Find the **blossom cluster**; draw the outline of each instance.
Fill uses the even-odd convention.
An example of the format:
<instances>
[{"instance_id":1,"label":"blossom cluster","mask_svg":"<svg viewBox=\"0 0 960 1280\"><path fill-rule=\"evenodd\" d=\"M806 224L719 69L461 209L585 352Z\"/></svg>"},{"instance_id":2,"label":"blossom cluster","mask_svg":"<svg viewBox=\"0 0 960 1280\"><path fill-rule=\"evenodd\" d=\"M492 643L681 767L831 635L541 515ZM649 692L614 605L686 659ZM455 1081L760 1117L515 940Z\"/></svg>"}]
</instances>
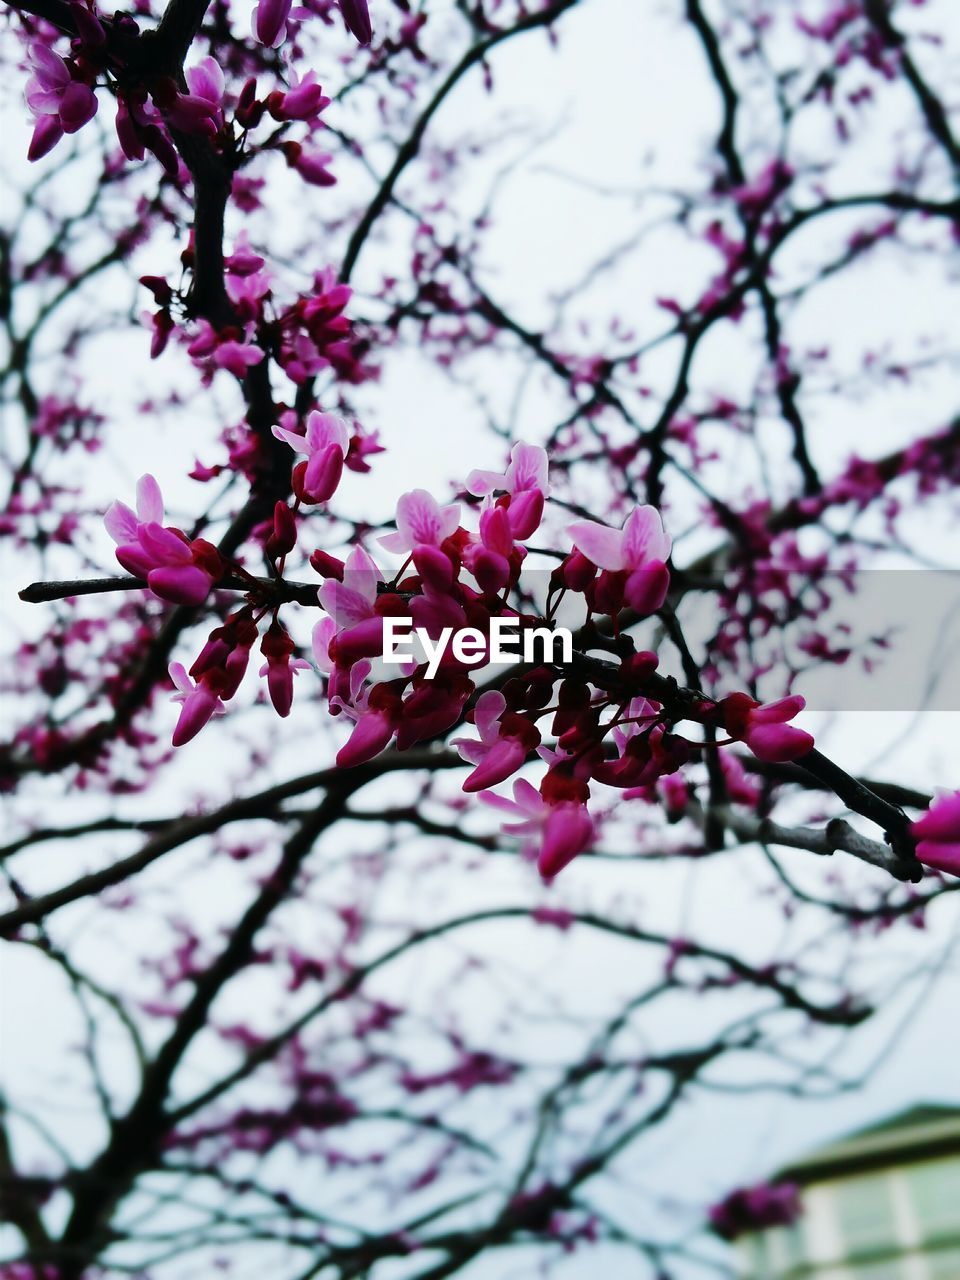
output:
<instances>
[{"instance_id":1,"label":"blossom cluster","mask_svg":"<svg viewBox=\"0 0 960 1280\"><path fill-rule=\"evenodd\" d=\"M176 135L203 137L239 168L242 150L249 160L252 133L262 122L283 126L262 145L282 152L288 165L310 184L326 186L336 182L327 166L331 157L306 144L320 124L319 115L329 103L313 73L292 74L292 84L258 99L256 77L248 77L236 95L228 94L223 68L209 55L184 71L185 89L172 76L149 69L139 25L132 15L100 13L94 3L75 2L68 7L77 32L65 57L38 39L29 46L30 77L25 98L35 121L27 158L33 162L48 154L65 135L76 133L98 113L97 88L111 86L117 101L115 129L125 159L140 162L149 150L172 176L178 176L181 164ZM292 0L260 0L254 15L254 31L261 44L274 47L282 43ZM369 43L372 33L365 0L340 0L345 23L361 44ZM300 142L281 135L289 123L305 124L308 135Z\"/></svg>"},{"instance_id":2,"label":"blossom cluster","mask_svg":"<svg viewBox=\"0 0 960 1280\"><path fill-rule=\"evenodd\" d=\"M517 443L503 472L473 471L465 480L471 520L460 501L443 505L423 489L403 494L396 507L395 530L379 537L381 549L403 560L398 569L386 571L363 545L354 545L345 560L315 548L309 562L323 581L316 593L322 617L313 628L312 663L296 654L296 645L279 614L291 602L278 595L286 560L299 543L301 510L330 502L347 467L365 471L363 436L340 417L314 410L301 425L291 410L274 428L274 435L294 451L292 504L279 501L263 545L274 576L262 581L223 561L210 544L163 525L163 502L152 476L140 480L136 513L116 502L105 518L121 564L164 600L197 607L226 576L247 601L215 629L188 672L177 662L170 669L181 707L173 744L186 744L237 693L258 638L269 698L281 717L291 712L295 674L314 666L325 678L330 713L352 723L336 762L344 769L364 764L392 745L400 752L469 724L478 734L453 740L471 770L461 786L503 814L503 832L518 837L544 877L552 877L595 840L596 821L589 807L592 787L618 788L626 798L647 795L700 755L724 743L741 742L762 761L792 761L812 750L813 737L790 723L805 705L798 695L765 706L741 691L717 700L683 689L659 671L657 654L639 650L622 626L652 616L663 607L670 584L670 539L655 508L638 505L618 529L584 518L565 526L566 549L551 574L542 608L516 594L530 539L541 527L550 493L547 453L539 446ZM517 664L504 679L482 679L495 620L510 618L522 630L551 624L562 602L578 604L582 622L573 659ZM431 666L414 659L383 675L384 621L404 618L432 639L468 628L480 639L473 653L453 645ZM536 762L543 769L538 787L522 771ZM698 737L678 731L683 720L702 727ZM512 780L511 796L493 789ZM725 762L736 792L735 764Z\"/></svg>"}]
</instances>

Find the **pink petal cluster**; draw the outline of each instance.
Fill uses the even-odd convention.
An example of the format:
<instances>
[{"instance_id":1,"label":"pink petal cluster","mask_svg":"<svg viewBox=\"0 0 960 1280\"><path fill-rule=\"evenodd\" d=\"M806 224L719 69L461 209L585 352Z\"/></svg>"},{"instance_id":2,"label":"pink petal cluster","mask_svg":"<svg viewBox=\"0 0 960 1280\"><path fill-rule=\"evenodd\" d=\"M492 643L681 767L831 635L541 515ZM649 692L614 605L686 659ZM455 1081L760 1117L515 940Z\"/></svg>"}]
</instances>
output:
<instances>
[{"instance_id":1,"label":"pink petal cluster","mask_svg":"<svg viewBox=\"0 0 960 1280\"><path fill-rule=\"evenodd\" d=\"M506 699L499 690L489 690L478 698L474 712L474 723L480 735L479 740L466 738L454 739L451 745L456 746L462 758L476 766L462 785L463 791L469 793L483 790L506 780L522 765L532 750L539 746L541 736L538 729L527 718L508 711Z\"/></svg>"},{"instance_id":2,"label":"pink petal cluster","mask_svg":"<svg viewBox=\"0 0 960 1280\"><path fill-rule=\"evenodd\" d=\"M167 601L189 606L201 605L223 573L223 565L215 548L203 539L190 540L180 530L163 526L164 510L160 489L154 477L148 474L138 480L136 513L120 501L113 503L105 514L104 525L117 546L116 557L123 567L136 576L145 578L154 594Z\"/></svg>"},{"instance_id":3,"label":"pink petal cluster","mask_svg":"<svg viewBox=\"0 0 960 1280\"><path fill-rule=\"evenodd\" d=\"M360 45L368 45L372 39L372 28L369 13L367 0L339 0L340 7L346 27L354 36Z\"/></svg>"},{"instance_id":4,"label":"pink petal cluster","mask_svg":"<svg viewBox=\"0 0 960 1280\"><path fill-rule=\"evenodd\" d=\"M596 836L595 824L583 799L559 798L551 802L522 777L513 783L513 800L488 792L481 794L481 800L511 817L502 827L503 833L521 838L525 852L536 859L539 872L546 879L552 879L579 854L591 846Z\"/></svg>"},{"instance_id":5,"label":"pink petal cluster","mask_svg":"<svg viewBox=\"0 0 960 1280\"><path fill-rule=\"evenodd\" d=\"M292 477L294 490L300 501L313 504L329 501L339 485L350 442L350 430L346 421L336 415L312 411L308 416L305 430L302 435L291 426L273 426L273 434L299 453L307 454L307 462L297 464Z\"/></svg>"},{"instance_id":6,"label":"pink petal cluster","mask_svg":"<svg viewBox=\"0 0 960 1280\"><path fill-rule=\"evenodd\" d=\"M278 47L282 42L286 33L286 25L292 5L292 0L258 0L253 17L253 33L259 42L269 47Z\"/></svg>"},{"instance_id":7,"label":"pink petal cluster","mask_svg":"<svg viewBox=\"0 0 960 1280\"><path fill-rule=\"evenodd\" d=\"M510 462L503 473L475 469L467 477L466 488L472 495L483 496L499 492L509 495L503 504L508 514L511 532L516 539L529 538L539 526L546 499L549 495L547 452L541 447L519 442L511 449Z\"/></svg>"},{"instance_id":8,"label":"pink petal cluster","mask_svg":"<svg viewBox=\"0 0 960 1280\"><path fill-rule=\"evenodd\" d=\"M927 811L917 820L911 824L911 833L916 841L916 855L921 862L938 870L954 875L960 875L960 792L936 796Z\"/></svg>"},{"instance_id":9,"label":"pink petal cluster","mask_svg":"<svg viewBox=\"0 0 960 1280\"><path fill-rule=\"evenodd\" d=\"M30 46L32 76L25 90L27 104L36 121L28 152L28 159L33 162L48 153L65 134L75 133L96 114L99 105L92 86L81 78L81 72L73 59L69 63L38 40Z\"/></svg>"},{"instance_id":10,"label":"pink petal cluster","mask_svg":"<svg viewBox=\"0 0 960 1280\"><path fill-rule=\"evenodd\" d=\"M546 453L538 448L518 443L504 472L473 472L468 487L483 500L475 532L461 525L461 504L441 504L425 489L403 493L396 506L395 530L380 537L381 546L404 559L391 581L365 547L354 545L346 561L318 548L308 558L323 581L317 597L324 614L313 630L314 663L325 675L329 711L353 724L336 760L342 768L361 766L392 745L398 751L439 738L466 720L477 732L454 739L462 759L472 766L461 787L506 815L504 834L519 837L546 879L553 877L595 840L595 823L588 807L593 783L618 790L624 798L664 799L671 819L683 819L691 794L679 771L710 745L683 737L676 725L684 720L725 729L763 760L795 760L811 749L813 737L789 723L804 706L797 696L764 706L743 692L718 701L682 690L658 673L657 654L624 647L601 681L548 656L539 667L523 663L501 687L478 690L476 671L487 663L497 618L539 627L543 618L518 614L503 593L514 585L527 552L518 530L535 531L542 519L548 486ZM646 615L659 605L666 589L670 541L655 509L639 506L619 530L582 520L569 527L573 550L553 573L545 612L552 618L550 599L571 591L583 594L590 614L632 608ZM281 717L291 711L295 674L307 668L279 615L276 599L262 606L253 589L240 612L214 631L190 672L191 686L176 674L183 707L174 740L186 742L235 694L263 619L270 615L261 642L269 698ZM296 503L276 502L272 519L259 526L264 550L281 581L286 557L297 548L300 506L325 502L335 493L345 466L366 470L365 455L380 449L335 415L312 410L301 431L297 414L287 409L272 434L305 458L291 468ZM210 569L181 532L163 529L160 493L149 476L141 482L137 515L116 503L108 519L122 562L174 598L198 602L210 591ZM386 618L420 630L430 661L412 651L381 676ZM734 756L720 755L731 799L754 806L759 796ZM263 261L241 238L226 262L237 280L256 281ZM544 768L538 788L518 774L528 766ZM168 301L169 286L156 279L149 284L161 306ZM543 745L539 721L547 716L555 744ZM449 639L469 628L470 653ZM513 778L512 799L490 791ZM641 575L655 575L659 586L652 592ZM327 315L335 320L342 295Z\"/></svg>"},{"instance_id":11,"label":"pink petal cluster","mask_svg":"<svg viewBox=\"0 0 960 1280\"><path fill-rule=\"evenodd\" d=\"M722 704L724 712L724 726L733 739L743 741L759 760L776 763L793 761L808 753L815 746L812 735L787 723L804 709L805 701L799 694L763 706L744 693L735 693L728 696Z\"/></svg>"},{"instance_id":12,"label":"pink petal cluster","mask_svg":"<svg viewBox=\"0 0 960 1280\"><path fill-rule=\"evenodd\" d=\"M460 504L452 504L441 507L428 491L417 489L402 495L397 504L396 517L397 531L379 538L379 542L385 549L393 552L411 554L424 547L439 549L446 540L453 535L459 526Z\"/></svg>"},{"instance_id":13,"label":"pink petal cluster","mask_svg":"<svg viewBox=\"0 0 960 1280\"><path fill-rule=\"evenodd\" d=\"M232 326L217 330L206 318L197 322L197 333L187 347L188 353L195 362L209 373L218 368L226 370L242 381L250 368L262 362L265 357L264 350L251 339L252 335L243 333Z\"/></svg>"},{"instance_id":14,"label":"pink petal cluster","mask_svg":"<svg viewBox=\"0 0 960 1280\"><path fill-rule=\"evenodd\" d=\"M665 564L671 549L671 540L664 530L659 512L650 505L634 508L619 531L590 520L575 521L566 529L577 552L603 572L594 587L594 597L599 611L618 613L624 603L641 615L652 614L662 607L669 587L669 573Z\"/></svg>"}]
</instances>

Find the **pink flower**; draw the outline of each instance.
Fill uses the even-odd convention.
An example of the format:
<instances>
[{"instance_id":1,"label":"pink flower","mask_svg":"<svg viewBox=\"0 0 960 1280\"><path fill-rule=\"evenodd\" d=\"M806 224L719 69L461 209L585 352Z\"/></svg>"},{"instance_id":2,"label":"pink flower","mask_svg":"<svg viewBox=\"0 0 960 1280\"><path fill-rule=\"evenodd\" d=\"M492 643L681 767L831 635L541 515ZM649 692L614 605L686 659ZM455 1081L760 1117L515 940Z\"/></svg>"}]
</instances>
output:
<instances>
[{"instance_id":1,"label":"pink flower","mask_svg":"<svg viewBox=\"0 0 960 1280\"><path fill-rule=\"evenodd\" d=\"M338 629L355 625L374 616L379 584L382 580L382 574L371 556L361 546L355 546L345 562L342 582L331 577L318 590L318 597L325 610L334 619Z\"/></svg>"},{"instance_id":2,"label":"pink flower","mask_svg":"<svg viewBox=\"0 0 960 1280\"><path fill-rule=\"evenodd\" d=\"M200 683L194 685L183 666L178 663L170 663L169 674L178 692L173 695L172 701L181 704L181 712L171 741L175 747L182 746L198 734L212 716L224 714L225 708L220 698L210 687L205 677L201 677Z\"/></svg>"},{"instance_id":3,"label":"pink flower","mask_svg":"<svg viewBox=\"0 0 960 1280\"><path fill-rule=\"evenodd\" d=\"M294 473L294 488L301 500L311 503L325 502L332 496L340 482L350 439L350 430L345 420L335 415L313 411L308 416L305 431L302 435L288 427L275 426L272 433L297 451L308 455L307 463L299 464Z\"/></svg>"},{"instance_id":4,"label":"pink flower","mask_svg":"<svg viewBox=\"0 0 960 1280\"><path fill-rule=\"evenodd\" d=\"M96 114L98 107L96 95L90 85L74 77L77 69L39 41L31 45L30 52L33 74L27 85L25 94L28 107L37 120L28 151L28 159L33 161L48 153L64 134L76 132Z\"/></svg>"},{"instance_id":5,"label":"pink flower","mask_svg":"<svg viewBox=\"0 0 960 1280\"><path fill-rule=\"evenodd\" d=\"M503 473L484 470L472 470L467 477L466 489L477 497L500 491L513 494L536 489L546 497L549 493L547 453L543 448L519 442L511 449L510 462Z\"/></svg>"},{"instance_id":6,"label":"pink flower","mask_svg":"<svg viewBox=\"0 0 960 1280\"><path fill-rule=\"evenodd\" d=\"M214 547L202 539L189 540L181 531L163 526L163 501L156 479L147 473L137 483L137 514L120 501L112 503L104 518L105 527L117 546L116 557L123 567L136 576L145 578L153 593L166 601L195 607L204 601L223 570L219 555Z\"/></svg>"},{"instance_id":7,"label":"pink flower","mask_svg":"<svg viewBox=\"0 0 960 1280\"><path fill-rule=\"evenodd\" d=\"M669 584L669 574L664 563L670 554L671 540L664 530L659 512L650 505L635 508L619 531L589 520L576 521L567 528L576 549L591 562L609 573L626 575L622 594L629 605L639 613L646 615L654 612L662 606Z\"/></svg>"},{"instance_id":8,"label":"pink flower","mask_svg":"<svg viewBox=\"0 0 960 1280\"><path fill-rule=\"evenodd\" d=\"M540 744L540 732L531 721L515 713L508 713L506 699L498 690L488 690L478 698L474 713L474 722L480 734L480 740L464 738L454 739L451 745L456 746L463 759L477 766L463 783L462 790L469 793L486 789L506 780L523 764L529 752Z\"/></svg>"},{"instance_id":9,"label":"pink flower","mask_svg":"<svg viewBox=\"0 0 960 1280\"><path fill-rule=\"evenodd\" d=\"M911 832L917 842L916 853L920 861L939 870L960 876L960 792L936 796L927 811L918 820L911 824Z\"/></svg>"},{"instance_id":10,"label":"pink flower","mask_svg":"<svg viewBox=\"0 0 960 1280\"><path fill-rule=\"evenodd\" d=\"M520 560L514 541L514 536L507 509L500 506L489 506L481 513L479 530L481 542L470 547L465 554L465 562L476 579L481 590L487 593L497 593L510 582L512 564L519 566Z\"/></svg>"},{"instance_id":11,"label":"pink flower","mask_svg":"<svg viewBox=\"0 0 960 1280\"><path fill-rule=\"evenodd\" d=\"M513 537L523 539L531 536L539 526L545 500L549 493L547 453L543 448L519 442L511 449L511 460L504 473L476 470L468 475L466 486L470 493L480 496L500 491L510 495L507 506Z\"/></svg>"},{"instance_id":12,"label":"pink flower","mask_svg":"<svg viewBox=\"0 0 960 1280\"><path fill-rule=\"evenodd\" d=\"M293 0L259 0L254 13L253 32L259 42L270 47L277 47L284 39L286 24Z\"/></svg>"},{"instance_id":13,"label":"pink flower","mask_svg":"<svg viewBox=\"0 0 960 1280\"><path fill-rule=\"evenodd\" d=\"M723 775L728 797L734 801L755 809L761 798L761 789L751 781L740 759L732 751L720 749L717 754Z\"/></svg>"},{"instance_id":14,"label":"pink flower","mask_svg":"<svg viewBox=\"0 0 960 1280\"><path fill-rule=\"evenodd\" d=\"M197 363L209 359L214 367L225 369L241 380L245 377L249 368L264 360L264 351L254 343L240 340L238 329L229 329L219 332L204 318L197 323L197 333L187 348L188 353Z\"/></svg>"},{"instance_id":15,"label":"pink flower","mask_svg":"<svg viewBox=\"0 0 960 1280\"><path fill-rule=\"evenodd\" d=\"M744 693L733 693L723 700L724 726L732 738L743 741L758 759L776 763L796 760L814 747L814 739L808 732L786 724L805 707L805 699L799 695L784 698L770 704L761 705Z\"/></svg>"},{"instance_id":16,"label":"pink flower","mask_svg":"<svg viewBox=\"0 0 960 1280\"><path fill-rule=\"evenodd\" d=\"M525 852L537 858L538 870L545 879L552 878L580 853L591 844L595 836L595 825L583 801L563 799L551 804L527 780L520 778L513 783L513 800L491 793L483 793L480 798L488 804L512 816L513 820L502 824L503 833L523 838Z\"/></svg>"},{"instance_id":17,"label":"pink flower","mask_svg":"<svg viewBox=\"0 0 960 1280\"><path fill-rule=\"evenodd\" d=\"M288 716L292 708L294 675L303 669L310 669L310 664L306 660L292 657L294 643L283 626L276 619L264 635L261 644L261 651L267 660L258 674L267 677L269 695L276 711L282 717Z\"/></svg>"},{"instance_id":18,"label":"pink flower","mask_svg":"<svg viewBox=\"0 0 960 1280\"><path fill-rule=\"evenodd\" d=\"M160 107L163 118L170 127L191 134L203 134L210 137L216 136L217 127L213 120L221 114L219 102L210 100L207 96L174 92L168 95L164 94L158 99L155 92L155 99Z\"/></svg>"},{"instance_id":19,"label":"pink flower","mask_svg":"<svg viewBox=\"0 0 960 1280\"><path fill-rule=\"evenodd\" d=\"M441 507L426 490L417 489L402 495L398 502L396 516L397 532L380 537L379 542L386 550L403 554L422 546L438 547L459 528L460 508L459 503Z\"/></svg>"},{"instance_id":20,"label":"pink flower","mask_svg":"<svg viewBox=\"0 0 960 1280\"><path fill-rule=\"evenodd\" d=\"M360 473L370 473L371 467L366 457L387 451L379 442L379 433L375 431L367 433L362 430L359 423L355 423L346 461L347 468Z\"/></svg>"},{"instance_id":21,"label":"pink flower","mask_svg":"<svg viewBox=\"0 0 960 1280\"><path fill-rule=\"evenodd\" d=\"M358 661L350 671L350 702L335 698L330 699L331 709L341 711L356 721L349 739L337 753L336 762L339 767L353 767L374 758L390 744L399 723L401 711L401 699L384 684L367 688L364 683L370 670L370 663Z\"/></svg>"},{"instance_id":22,"label":"pink flower","mask_svg":"<svg viewBox=\"0 0 960 1280\"><path fill-rule=\"evenodd\" d=\"M367 0L339 0L341 10L345 24L350 32L354 35L360 45L365 45L370 43L372 39L372 28L369 15Z\"/></svg>"},{"instance_id":23,"label":"pink flower","mask_svg":"<svg viewBox=\"0 0 960 1280\"><path fill-rule=\"evenodd\" d=\"M307 151L298 142L282 143L282 150L289 166L299 173L308 184L324 187L335 185L337 180L328 167L333 158L331 154L317 151Z\"/></svg>"},{"instance_id":24,"label":"pink flower","mask_svg":"<svg viewBox=\"0 0 960 1280\"><path fill-rule=\"evenodd\" d=\"M222 69L213 57L207 56L196 65L185 70L185 75L191 94L196 98L204 100L213 106L218 113L222 108L225 91L225 81Z\"/></svg>"},{"instance_id":25,"label":"pink flower","mask_svg":"<svg viewBox=\"0 0 960 1280\"><path fill-rule=\"evenodd\" d=\"M268 96L267 105L271 115L279 121L290 120L306 121L314 118L329 105L330 99L324 95L313 71L308 71L301 80L293 72L291 88L285 92L276 90Z\"/></svg>"},{"instance_id":26,"label":"pink flower","mask_svg":"<svg viewBox=\"0 0 960 1280\"><path fill-rule=\"evenodd\" d=\"M213 354L213 361L216 366L225 369L241 381L245 377L249 368L260 363L264 358L264 351L254 344L229 339L219 343Z\"/></svg>"}]
</instances>

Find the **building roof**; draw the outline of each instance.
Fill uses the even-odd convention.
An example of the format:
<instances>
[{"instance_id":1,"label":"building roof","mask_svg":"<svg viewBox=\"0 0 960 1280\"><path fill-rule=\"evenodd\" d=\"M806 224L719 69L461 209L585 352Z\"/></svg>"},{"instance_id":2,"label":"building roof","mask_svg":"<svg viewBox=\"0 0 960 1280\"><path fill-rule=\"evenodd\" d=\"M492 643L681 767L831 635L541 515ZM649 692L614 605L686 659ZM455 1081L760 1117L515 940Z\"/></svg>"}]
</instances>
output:
<instances>
[{"instance_id":1,"label":"building roof","mask_svg":"<svg viewBox=\"0 0 960 1280\"><path fill-rule=\"evenodd\" d=\"M927 1103L917 1105L845 1136L813 1151L778 1172L775 1181L791 1181L805 1185L862 1172L949 1155L960 1155L960 1106Z\"/></svg>"}]
</instances>

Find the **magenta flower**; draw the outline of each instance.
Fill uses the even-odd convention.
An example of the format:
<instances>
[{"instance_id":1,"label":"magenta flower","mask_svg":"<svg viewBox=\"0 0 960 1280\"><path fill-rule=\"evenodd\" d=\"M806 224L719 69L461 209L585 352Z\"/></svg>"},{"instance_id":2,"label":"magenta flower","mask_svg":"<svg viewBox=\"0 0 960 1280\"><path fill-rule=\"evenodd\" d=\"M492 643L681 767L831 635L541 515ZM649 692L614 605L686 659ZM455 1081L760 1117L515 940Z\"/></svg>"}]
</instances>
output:
<instances>
[{"instance_id":1,"label":"magenta flower","mask_svg":"<svg viewBox=\"0 0 960 1280\"><path fill-rule=\"evenodd\" d=\"M510 496L506 506L513 536L520 539L529 537L536 531L542 517L544 502L549 493L547 453L543 448L519 442L511 449L511 460L504 473L474 469L468 476L466 484L467 491L479 497L501 491Z\"/></svg>"},{"instance_id":2,"label":"magenta flower","mask_svg":"<svg viewBox=\"0 0 960 1280\"><path fill-rule=\"evenodd\" d=\"M213 57L207 55L196 65L185 70L185 77L192 96L205 101L214 107L217 112L222 110L225 91L225 79L222 69Z\"/></svg>"},{"instance_id":3,"label":"magenta flower","mask_svg":"<svg viewBox=\"0 0 960 1280\"><path fill-rule=\"evenodd\" d=\"M669 575L665 563L670 554L671 540L664 530L659 512L651 506L642 506L635 509L627 518L620 531L589 520L575 521L567 530L577 551L598 567L610 573L626 575L623 588L623 595L630 607L645 615L655 612L662 606L669 584Z\"/></svg>"},{"instance_id":4,"label":"magenta flower","mask_svg":"<svg viewBox=\"0 0 960 1280\"><path fill-rule=\"evenodd\" d=\"M96 114L98 106L96 95L90 85L73 77L74 67L39 41L29 47L33 74L26 87L25 95L28 107L37 120L28 151L28 159L33 162L48 153L64 134L76 132Z\"/></svg>"},{"instance_id":5,"label":"magenta flower","mask_svg":"<svg viewBox=\"0 0 960 1280\"><path fill-rule=\"evenodd\" d=\"M172 739L173 746L180 747L197 735L210 719L225 712L225 708L220 698L211 688L205 676L195 685L181 663L171 663L168 669L170 677L177 690L170 700L181 705L181 711Z\"/></svg>"},{"instance_id":6,"label":"magenta flower","mask_svg":"<svg viewBox=\"0 0 960 1280\"><path fill-rule=\"evenodd\" d=\"M549 494L547 453L543 448L519 442L513 446L507 468L503 473L486 470L474 470L469 473L466 483L467 491L476 496L483 496L500 491L513 494L536 489L545 497Z\"/></svg>"},{"instance_id":7,"label":"magenta flower","mask_svg":"<svg viewBox=\"0 0 960 1280\"><path fill-rule=\"evenodd\" d=\"M805 706L805 699L799 695L784 698L769 704L761 705L744 693L734 693L723 700L724 726L732 738L743 741L758 759L773 763L793 761L809 752L814 747L814 739L809 733L788 724Z\"/></svg>"},{"instance_id":8,"label":"magenta flower","mask_svg":"<svg viewBox=\"0 0 960 1280\"><path fill-rule=\"evenodd\" d=\"M426 490L417 489L402 495L398 502L396 515L397 531L379 538L379 542L387 550L403 554L410 552L421 546L438 547L459 528L460 508L459 503L441 507Z\"/></svg>"},{"instance_id":9,"label":"magenta flower","mask_svg":"<svg viewBox=\"0 0 960 1280\"><path fill-rule=\"evenodd\" d=\"M335 415L313 411L308 415L305 432L301 434L285 426L273 426L273 434L297 451L308 455L307 463L297 465L294 474L294 487L301 500L311 503L325 502L332 496L340 482L350 439L350 430L346 421Z\"/></svg>"},{"instance_id":10,"label":"magenta flower","mask_svg":"<svg viewBox=\"0 0 960 1280\"><path fill-rule=\"evenodd\" d=\"M303 659L293 658L294 644L284 627L276 619L264 635L261 644L261 650L266 660L259 673L261 678L266 675L269 695L275 709L282 718L288 716L292 708L294 676L301 670L310 668L310 663Z\"/></svg>"},{"instance_id":11,"label":"magenta flower","mask_svg":"<svg viewBox=\"0 0 960 1280\"><path fill-rule=\"evenodd\" d=\"M339 0L340 7L346 27L354 36L360 45L368 45L372 39L372 29L368 7L367 0Z\"/></svg>"},{"instance_id":12,"label":"magenta flower","mask_svg":"<svg viewBox=\"0 0 960 1280\"><path fill-rule=\"evenodd\" d=\"M539 872L544 879L552 878L591 844L595 836L595 826L584 802L575 800L562 800L550 804L527 780L520 778L513 783L513 800L490 792L482 793L480 797L484 802L512 816L513 820L502 824L502 833L521 837L525 854L536 857Z\"/></svg>"},{"instance_id":13,"label":"magenta flower","mask_svg":"<svg viewBox=\"0 0 960 1280\"><path fill-rule=\"evenodd\" d=\"M282 149L288 164L292 168L309 184L324 187L335 185L337 180L334 174L330 171L329 166L333 158L331 154L318 151L306 151L298 142L283 143Z\"/></svg>"},{"instance_id":14,"label":"magenta flower","mask_svg":"<svg viewBox=\"0 0 960 1280\"><path fill-rule=\"evenodd\" d=\"M246 375L249 368L260 363L264 358L264 351L254 344L231 339L219 343L213 353L213 362L217 367L222 368L233 374L237 379L242 380Z\"/></svg>"},{"instance_id":15,"label":"magenta flower","mask_svg":"<svg viewBox=\"0 0 960 1280\"><path fill-rule=\"evenodd\" d=\"M197 363L208 359L215 368L223 368L242 381L251 366L258 364L264 359L264 351L254 343L241 340L238 329L230 329L219 332L204 318L197 323L197 333L187 348L188 353Z\"/></svg>"},{"instance_id":16,"label":"magenta flower","mask_svg":"<svg viewBox=\"0 0 960 1280\"><path fill-rule=\"evenodd\" d=\"M317 82L315 72L309 71L300 79L292 72L292 84L288 91L275 91L268 96L267 105L271 115L279 121L290 120L304 121L316 118L329 104L331 99L323 94L321 85Z\"/></svg>"},{"instance_id":17,"label":"magenta flower","mask_svg":"<svg viewBox=\"0 0 960 1280\"><path fill-rule=\"evenodd\" d=\"M508 713L506 699L498 690L488 690L478 698L474 713L474 722L480 735L479 740L467 738L454 739L450 745L457 747L462 759L477 766L463 783L462 790L468 793L484 790L506 780L523 764L529 752L540 744L540 732L531 721L515 713Z\"/></svg>"},{"instance_id":18,"label":"magenta flower","mask_svg":"<svg viewBox=\"0 0 960 1280\"><path fill-rule=\"evenodd\" d=\"M259 42L269 47L277 47L282 41L285 34L286 24L293 0L259 0L254 13L253 32Z\"/></svg>"},{"instance_id":19,"label":"magenta flower","mask_svg":"<svg viewBox=\"0 0 960 1280\"><path fill-rule=\"evenodd\" d=\"M352 767L372 759L388 746L399 724L402 705L398 696L385 685L367 687L365 683L371 669L368 661L354 663L349 673L349 700L334 695L330 699L331 711L341 712L355 721L354 728L348 740L337 753L336 762L339 767Z\"/></svg>"},{"instance_id":20,"label":"magenta flower","mask_svg":"<svg viewBox=\"0 0 960 1280\"><path fill-rule=\"evenodd\" d=\"M181 531L163 526L163 501L156 479L148 474L140 478L137 487L137 513L119 501L112 503L104 517L105 528L117 545L116 556L123 567L136 576L145 578L153 593L166 601L191 606L201 605L222 573L222 564L215 548L202 539L189 540Z\"/></svg>"},{"instance_id":21,"label":"magenta flower","mask_svg":"<svg viewBox=\"0 0 960 1280\"><path fill-rule=\"evenodd\" d=\"M358 546L352 550L344 568L343 581L330 578L319 588L318 597L329 615L330 631L323 629L320 623L314 631L314 649L316 654L318 641L323 644L323 659L318 655L318 664L322 669L332 671L334 666L330 653L330 646L341 666L348 666L360 659L379 656L383 650L383 622L375 608L382 576L378 567L366 551Z\"/></svg>"},{"instance_id":22,"label":"magenta flower","mask_svg":"<svg viewBox=\"0 0 960 1280\"><path fill-rule=\"evenodd\" d=\"M221 116L221 102L199 94L174 92L155 99L160 107L163 118L173 129L192 134L202 134L213 137L217 131L216 118ZM193 68L199 73L196 78L205 89L210 90L209 77L199 68ZM207 59L211 64L213 59Z\"/></svg>"},{"instance_id":23,"label":"magenta flower","mask_svg":"<svg viewBox=\"0 0 960 1280\"><path fill-rule=\"evenodd\" d=\"M960 792L936 796L927 811L918 820L911 824L911 832L917 842L916 849L917 856L924 864L953 875L960 875Z\"/></svg>"},{"instance_id":24,"label":"magenta flower","mask_svg":"<svg viewBox=\"0 0 960 1280\"><path fill-rule=\"evenodd\" d=\"M512 529L507 509L500 506L489 506L481 513L479 529L481 541L468 548L465 554L465 562L476 579L480 589L486 593L496 593L508 584L511 574L511 561L519 562Z\"/></svg>"}]
</instances>

